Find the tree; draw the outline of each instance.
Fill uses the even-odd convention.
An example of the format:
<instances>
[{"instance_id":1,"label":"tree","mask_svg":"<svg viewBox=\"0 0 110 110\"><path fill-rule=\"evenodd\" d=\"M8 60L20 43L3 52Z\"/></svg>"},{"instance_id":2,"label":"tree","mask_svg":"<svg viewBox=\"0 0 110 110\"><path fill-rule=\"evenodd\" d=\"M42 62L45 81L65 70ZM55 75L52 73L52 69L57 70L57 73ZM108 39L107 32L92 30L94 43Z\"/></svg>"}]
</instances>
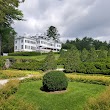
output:
<instances>
[{"instance_id":1,"label":"tree","mask_svg":"<svg viewBox=\"0 0 110 110\"><path fill-rule=\"evenodd\" d=\"M85 62L87 59L89 52L84 48L81 53L81 57L80 55L81 58L81 61Z\"/></svg>"},{"instance_id":2,"label":"tree","mask_svg":"<svg viewBox=\"0 0 110 110\"><path fill-rule=\"evenodd\" d=\"M110 47L108 50L107 56L110 57Z\"/></svg>"},{"instance_id":3,"label":"tree","mask_svg":"<svg viewBox=\"0 0 110 110\"><path fill-rule=\"evenodd\" d=\"M69 50L68 51L67 57L65 62L64 67L66 72L76 72L78 69L81 62L80 59L80 54L77 48L75 46L73 47Z\"/></svg>"},{"instance_id":4,"label":"tree","mask_svg":"<svg viewBox=\"0 0 110 110\"><path fill-rule=\"evenodd\" d=\"M99 51L98 57L99 59L103 58L107 58L107 50L106 50L102 47Z\"/></svg>"},{"instance_id":5,"label":"tree","mask_svg":"<svg viewBox=\"0 0 110 110\"><path fill-rule=\"evenodd\" d=\"M2 38L7 34L8 35L12 32L13 28L11 26L12 23L14 23L14 20L22 20L23 16L22 12L19 10L18 9L18 5L19 7L20 1L18 0L0 0L0 56L1 54L1 47L2 43L1 45L2 42ZM7 33L4 33L4 31L5 31L8 30ZM24 0L23 1L24 3Z\"/></svg>"},{"instance_id":6,"label":"tree","mask_svg":"<svg viewBox=\"0 0 110 110\"><path fill-rule=\"evenodd\" d=\"M42 70L44 71L49 70L53 70L57 68L57 62L56 64L54 53L51 51L50 51L44 61Z\"/></svg>"},{"instance_id":7,"label":"tree","mask_svg":"<svg viewBox=\"0 0 110 110\"><path fill-rule=\"evenodd\" d=\"M90 50L89 54L88 55L87 61L93 62L96 61L98 56L94 47L93 46Z\"/></svg>"},{"instance_id":8,"label":"tree","mask_svg":"<svg viewBox=\"0 0 110 110\"><path fill-rule=\"evenodd\" d=\"M50 26L47 31L47 35L49 38L53 38L54 40L58 40L59 39L59 35L60 35L58 32L57 28L53 26Z\"/></svg>"}]
</instances>

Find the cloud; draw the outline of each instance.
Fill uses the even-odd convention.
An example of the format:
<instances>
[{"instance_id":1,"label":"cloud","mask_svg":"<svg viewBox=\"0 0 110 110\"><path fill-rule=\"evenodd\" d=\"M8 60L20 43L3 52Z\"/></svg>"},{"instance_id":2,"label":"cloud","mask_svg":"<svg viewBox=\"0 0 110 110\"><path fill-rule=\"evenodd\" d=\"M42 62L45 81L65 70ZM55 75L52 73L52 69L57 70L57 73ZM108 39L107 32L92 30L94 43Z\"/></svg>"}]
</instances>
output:
<instances>
[{"instance_id":1,"label":"cloud","mask_svg":"<svg viewBox=\"0 0 110 110\"><path fill-rule=\"evenodd\" d=\"M26 32L32 34L41 33L46 32L49 26L54 25L52 26L56 26L61 36L61 39L64 40L69 39L73 39L77 37L81 38L86 36L101 40L109 40L110 31L110 16L109 12L110 8L109 6L110 2L109 0L53 0L35 0L29 1L31 0L27 0L22 4L20 5L19 9L23 11L24 17L27 20L25 21L19 21L15 22L15 25L13 26L18 33L19 35L24 33Z\"/></svg>"}]
</instances>

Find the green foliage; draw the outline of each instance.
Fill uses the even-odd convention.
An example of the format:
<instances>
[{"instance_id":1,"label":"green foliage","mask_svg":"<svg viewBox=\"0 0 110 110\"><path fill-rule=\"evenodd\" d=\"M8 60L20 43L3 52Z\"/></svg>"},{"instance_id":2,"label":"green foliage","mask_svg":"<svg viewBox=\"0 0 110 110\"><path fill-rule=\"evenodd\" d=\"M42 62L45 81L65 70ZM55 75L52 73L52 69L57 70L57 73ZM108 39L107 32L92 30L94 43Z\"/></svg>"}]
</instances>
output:
<instances>
[{"instance_id":1,"label":"green foliage","mask_svg":"<svg viewBox=\"0 0 110 110\"><path fill-rule=\"evenodd\" d=\"M47 31L47 35L49 38L53 38L54 40L58 40L59 33L58 32L57 28L53 26L50 26Z\"/></svg>"},{"instance_id":2,"label":"green foliage","mask_svg":"<svg viewBox=\"0 0 110 110\"><path fill-rule=\"evenodd\" d=\"M0 70L3 69L5 63L5 59L2 57L0 57Z\"/></svg>"},{"instance_id":3,"label":"green foliage","mask_svg":"<svg viewBox=\"0 0 110 110\"><path fill-rule=\"evenodd\" d=\"M53 70L57 68L57 65L54 54L51 50L47 55L47 56L44 61L43 63L42 70L44 71L49 70Z\"/></svg>"},{"instance_id":4,"label":"green foliage","mask_svg":"<svg viewBox=\"0 0 110 110\"><path fill-rule=\"evenodd\" d=\"M81 61L85 62L87 60L89 52L84 48L81 53L81 55L80 58L81 56Z\"/></svg>"},{"instance_id":5,"label":"green foliage","mask_svg":"<svg viewBox=\"0 0 110 110\"><path fill-rule=\"evenodd\" d=\"M107 51L103 49L101 49L98 54L98 58L101 59L102 58L106 59L107 57Z\"/></svg>"},{"instance_id":6,"label":"green foliage","mask_svg":"<svg viewBox=\"0 0 110 110\"><path fill-rule=\"evenodd\" d=\"M42 54L39 52L16 52L14 53L9 53L9 56L37 56Z\"/></svg>"},{"instance_id":7,"label":"green foliage","mask_svg":"<svg viewBox=\"0 0 110 110\"><path fill-rule=\"evenodd\" d=\"M92 48L91 48L89 53L88 56L87 61L92 62L96 61L98 56L94 47Z\"/></svg>"},{"instance_id":8,"label":"green foliage","mask_svg":"<svg viewBox=\"0 0 110 110\"><path fill-rule=\"evenodd\" d=\"M46 91L57 91L66 90L67 86L68 86L68 82L67 78L63 72L57 71L52 71L47 73L46 73L43 78L43 89Z\"/></svg>"},{"instance_id":9,"label":"green foliage","mask_svg":"<svg viewBox=\"0 0 110 110\"><path fill-rule=\"evenodd\" d=\"M34 105L37 109L38 107L41 108L37 110L83 110L83 107L86 102L87 102L88 98L93 97L97 97L101 92L105 90L106 86L94 84L83 83L75 82L69 82L68 85L68 89L65 91L51 92L49 93L41 91L40 89L42 82L43 81L34 81L32 82L22 83L17 93L14 95L17 100L24 100L24 102L27 102L31 104L35 103L34 104ZM22 108L21 110L23 110ZM35 108L34 110L36 110ZM16 103L16 100L15 101Z\"/></svg>"},{"instance_id":10,"label":"green foliage","mask_svg":"<svg viewBox=\"0 0 110 110\"><path fill-rule=\"evenodd\" d=\"M29 61L25 62L21 62L15 63L11 66L11 68L21 70L41 70L42 68L43 62L41 61L34 61L28 62Z\"/></svg>"},{"instance_id":11,"label":"green foliage","mask_svg":"<svg viewBox=\"0 0 110 110\"><path fill-rule=\"evenodd\" d=\"M110 57L110 47L108 50L107 56Z\"/></svg>"},{"instance_id":12,"label":"green foliage","mask_svg":"<svg viewBox=\"0 0 110 110\"><path fill-rule=\"evenodd\" d=\"M76 74L66 74L67 77L69 81L74 82L74 81L77 82L89 83L92 84L105 85L107 86L110 85L110 78L105 76L99 75L88 75L80 74L82 75Z\"/></svg>"},{"instance_id":13,"label":"green foliage","mask_svg":"<svg viewBox=\"0 0 110 110\"><path fill-rule=\"evenodd\" d=\"M2 105L0 107L1 110L38 110L36 106L36 109L31 102L31 104L24 101L22 98L18 100L17 98L16 100L14 96L10 96L7 100L2 100Z\"/></svg>"},{"instance_id":14,"label":"green foliage","mask_svg":"<svg viewBox=\"0 0 110 110\"><path fill-rule=\"evenodd\" d=\"M76 47L72 47L71 50L68 51L66 58L65 65L64 63L65 72L76 72L78 69L81 62L80 59L80 54L78 50L77 51Z\"/></svg>"},{"instance_id":15,"label":"green foliage","mask_svg":"<svg viewBox=\"0 0 110 110\"><path fill-rule=\"evenodd\" d=\"M4 85L0 91L0 101L2 101L2 99L6 99L13 94L17 92L19 85L19 80L10 80L9 82Z\"/></svg>"},{"instance_id":16,"label":"green foliage","mask_svg":"<svg viewBox=\"0 0 110 110\"><path fill-rule=\"evenodd\" d=\"M61 50L60 55L57 61L57 64L60 65L64 65L64 64L66 60L67 55L67 51Z\"/></svg>"},{"instance_id":17,"label":"green foliage","mask_svg":"<svg viewBox=\"0 0 110 110\"><path fill-rule=\"evenodd\" d=\"M67 40L66 43L62 45L62 49L69 49L73 46L76 46L78 50L82 51L85 47L87 50L91 50L89 49L92 48L94 46L97 51L98 49L99 51L100 47L104 47L104 48L106 51L109 46L110 48L110 46L106 41L104 42L97 40L93 40L95 39L89 37L85 37L81 39L76 38L75 40Z\"/></svg>"},{"instance_id":18,"label":"green foliage","mask_svg":"<svg viewBox=\"0 0 110 110\"><path fill-rule=\"evenodd\" d=\"M0 53L1 56L1 47L2 46L2 48L2 53L5 48L8 52L9 50L7 49L12 49L13 45L13 44L14 43L10 42L9 41L13 41L14 40L13 37L14 37L16 33L12 27L11 25L14 21L15 20L22 20L23 16L22 12L18 9L19 4L20 4L19 0L7 0L9 1L4 0L0 0ZM9 46L9 45L7 46L7 42L4 41L8 40L8 43L8 44L12 44ZM3 41L3 45L2 45L1 46L1 43L2 43L2 39ZM7 39L10 38L11 38L12 36L12 39ZM6 44L4 44L5 42Z\"/></svg>"}]
</instances>

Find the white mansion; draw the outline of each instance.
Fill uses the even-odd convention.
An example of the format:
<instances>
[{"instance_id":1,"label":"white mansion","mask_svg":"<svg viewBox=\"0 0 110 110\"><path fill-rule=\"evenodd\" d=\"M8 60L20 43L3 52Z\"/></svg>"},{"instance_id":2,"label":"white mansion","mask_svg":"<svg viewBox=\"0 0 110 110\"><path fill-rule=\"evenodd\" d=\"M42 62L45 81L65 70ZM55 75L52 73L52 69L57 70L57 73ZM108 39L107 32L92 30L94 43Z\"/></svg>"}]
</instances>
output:
<instances>
[{"instance_id":1,"label":"white mansion","mask_svg":"<svg viewBox=\"0 0 110 110\"><path fill-rule=\"evenodd\" d=\"M59 52L61 48L61 42L58 40L54 40L51 38L49 38L45 35L38 35L32 36L25 34L22 36L16 37L14 43L14 52L29 51L27 52L35 51L40 52L44 52L46 53L50 51L57 52Z\"/></svg>"}]
</instances>

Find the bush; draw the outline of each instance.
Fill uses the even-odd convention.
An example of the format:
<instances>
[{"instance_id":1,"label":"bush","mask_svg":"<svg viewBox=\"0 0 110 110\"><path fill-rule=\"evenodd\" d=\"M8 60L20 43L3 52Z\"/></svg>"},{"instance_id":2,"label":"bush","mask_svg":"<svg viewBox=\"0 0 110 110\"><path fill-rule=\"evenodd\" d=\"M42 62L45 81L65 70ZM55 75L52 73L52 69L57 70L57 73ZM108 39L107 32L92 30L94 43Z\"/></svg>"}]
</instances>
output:
<instances>
[{"instance_id":1,"label":"bush","mask_svg":"<svg viewBox=\"0 0 110 110\"><path fill-rule=\"evenodd\" d=\"M5 63L5 59L2 57L0 57L0 69L3 69Z\"/></svg>"},{"instance_id":2,"label":"bush","mask_svg":"<svg viewBox=\"0 0 110 110\"><path fill-rule=\"evenodd\" d=\"M43 90L46 91L57 91L66 90L67 86L68 86L68 82L67 78L63 72L57 71L50 71L52 72L48 72L48 73L44 75L43 80Z\"/></svg>"},{"instance_id":3,"label":"bush","mask_svg":"<svg viewBox=\"0 0 110 110\"><path fill-rule=\"evenodd\" d=\"M11 66L11 68L21 70L41 70L42 68L42 66L43 62L39 61L41 62L38 61L34 62L36 61L32 62L22 62L16 63Z\"/></svg>"},{"instance_id":4,"label":"bush","mask_svg":"<svg viewBox=\"0 0 110 110\"><path fill-rule=\"evenodd\" d=\"M105 76L101 76L87 75L76 75L70 74L66 74L67 77L69 81L74 82L74 81L77 82L81 82L93 84L106 85L106 86L110 85L110 78Z\"/></svg>"}]
</instances>

